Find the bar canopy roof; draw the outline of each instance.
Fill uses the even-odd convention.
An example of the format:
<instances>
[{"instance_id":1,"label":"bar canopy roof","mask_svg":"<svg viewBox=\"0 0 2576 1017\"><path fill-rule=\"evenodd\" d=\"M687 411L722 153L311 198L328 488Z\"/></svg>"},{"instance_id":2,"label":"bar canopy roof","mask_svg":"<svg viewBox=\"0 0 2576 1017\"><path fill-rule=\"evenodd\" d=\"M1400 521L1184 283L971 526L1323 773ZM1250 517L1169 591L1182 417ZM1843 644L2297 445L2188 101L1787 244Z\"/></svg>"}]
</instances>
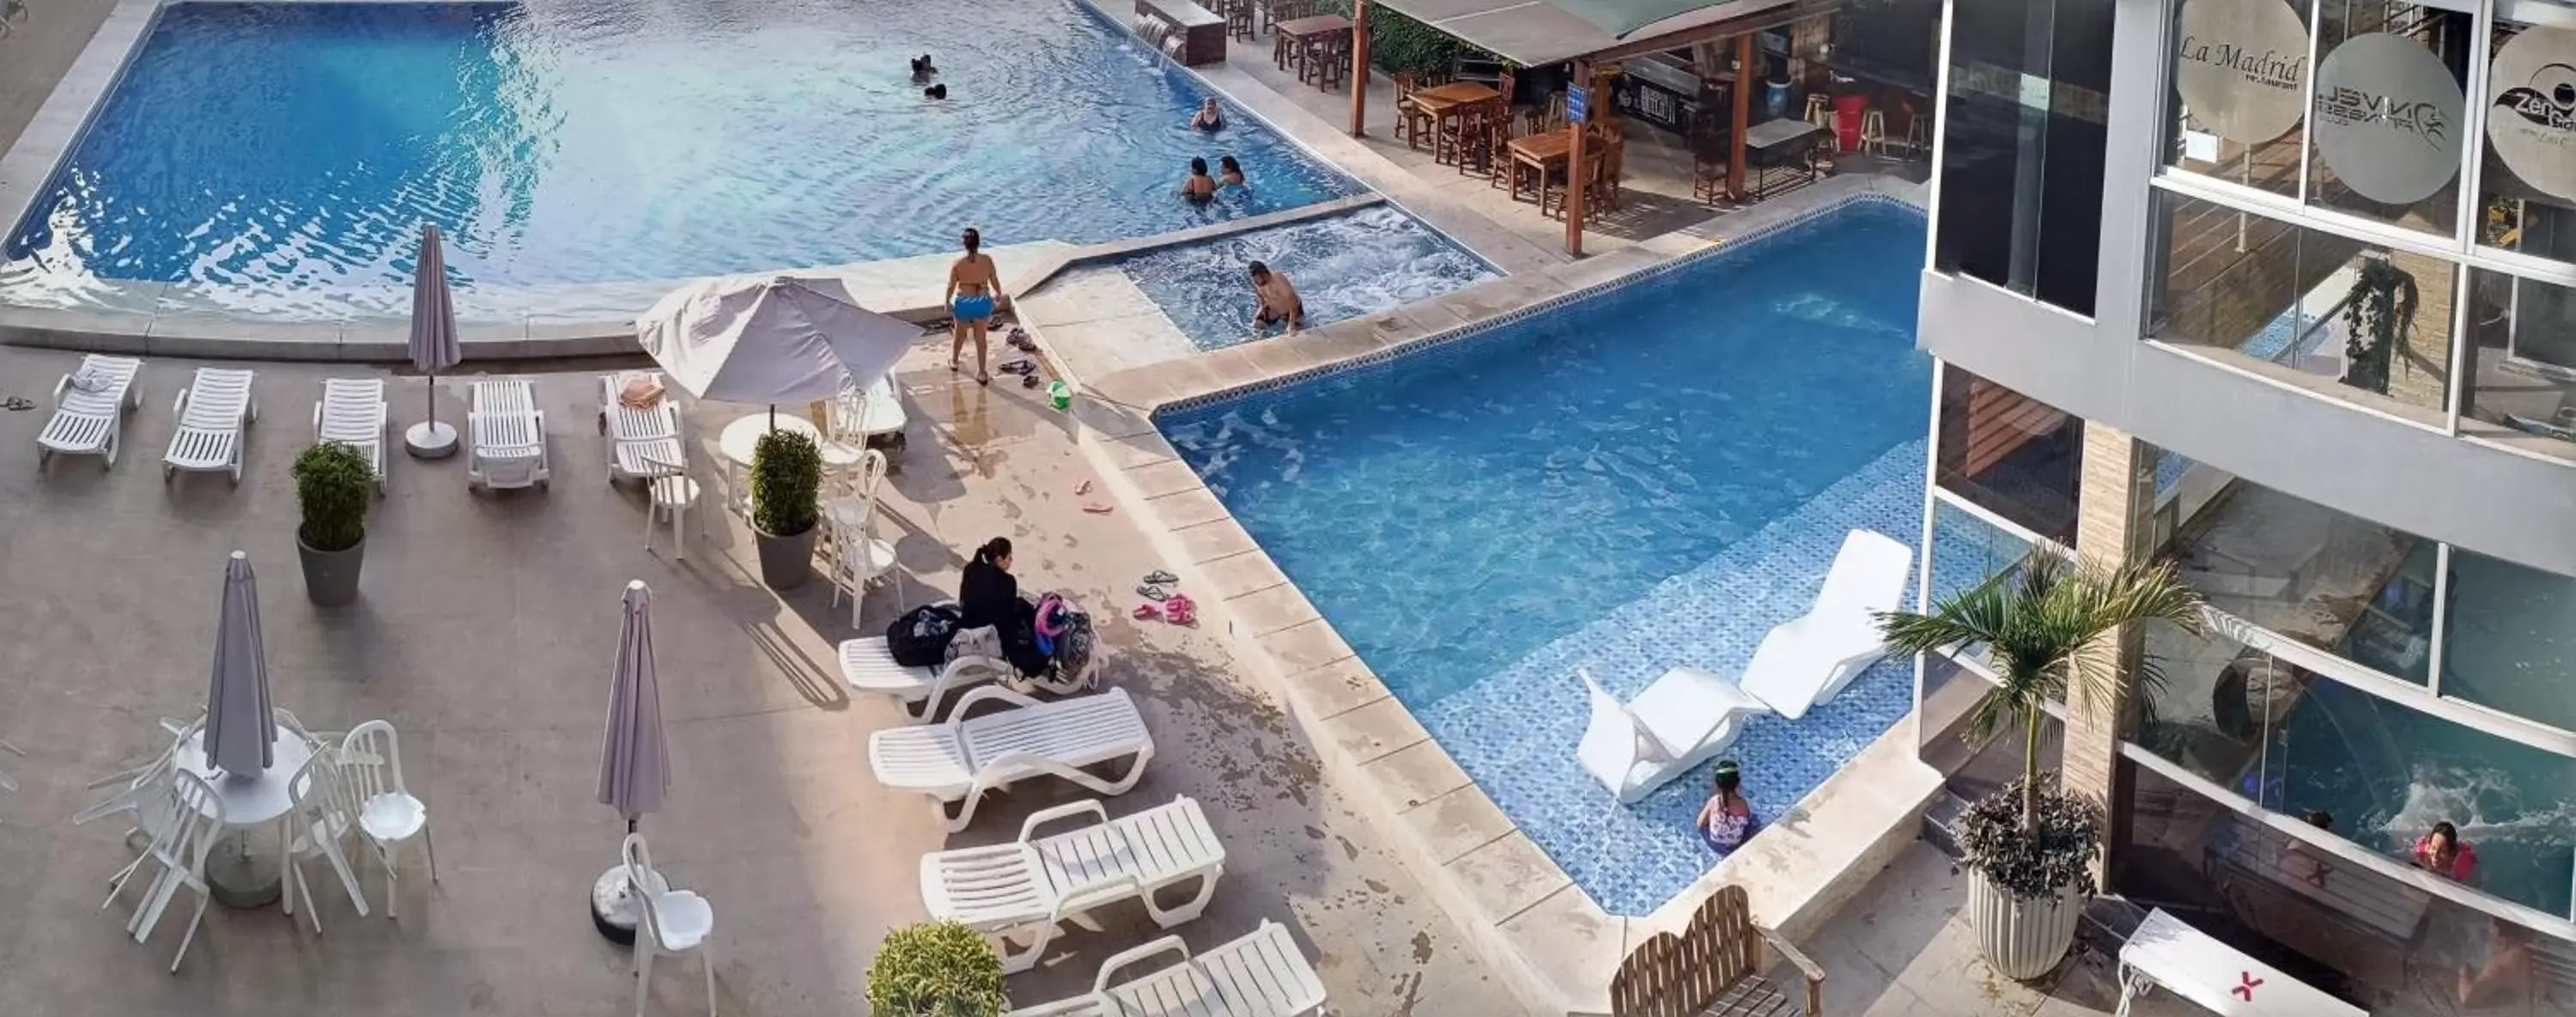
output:
<instances>
[{"instance_id":1,"label":"bar canopy roof","mask_svg":"<svg viewBox=\"0 0 2576 1017\"><path fill-rule=\"evenodd\" d=\"M1674 48L1776 26L1834 9L1836 0L1376 0L1383 5L1523 67L1545 66L1587 56L1611 59Z\"/></svg>"}]
</instances>

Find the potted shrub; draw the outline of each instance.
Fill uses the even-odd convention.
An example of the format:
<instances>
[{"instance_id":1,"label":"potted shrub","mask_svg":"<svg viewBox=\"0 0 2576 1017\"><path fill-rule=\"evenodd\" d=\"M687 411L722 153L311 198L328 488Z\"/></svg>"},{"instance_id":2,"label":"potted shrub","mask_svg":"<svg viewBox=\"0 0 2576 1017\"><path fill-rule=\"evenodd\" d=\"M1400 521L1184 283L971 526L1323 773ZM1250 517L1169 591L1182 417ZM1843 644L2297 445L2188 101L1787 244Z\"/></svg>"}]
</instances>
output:
<instances>
[{"instance_id":1,"label":"potted shrub","mask_svg":"<svg viewBox=\"0 0 2576 1017\"><path fill-rule=\"evenodd\" d=\"M2082 684L2086 697L2119 696L2124 681L2106 635L2121 626L2159 619L2198 633L2201 597L2182 584L2169 564L2077 570L2052 554L2034 553L2014 577L1999 579L1943 599L1927 614L1894 611L1879 618L1891 651L1911 654L1942 652L1956 647L1981 646L2001 681L1972 714L1968 737L1981 743L2007 729L2019 729L2023 739L2022 776L1969 808L1954 828L1972 876L1968 912L1986 961L2005 976L2026 981L2050 972L2068 951L2084 902L2096 890L2088 867L2100 848L2101 816L2096 804L2065 790L2037 764L2047 701L2066 698L2071 685ZM2151 663L2141 662L2136 678L2151 685L2157 679Z\"/></svg>"},{"instance_id":2,"label":"potted shrub","mask_svg":"<svg viewBox=\"0 0 2576 1017\"><path fill-rule=\"evenodd\" d=\"M960 923L948 921L917 924L894 930L885 938L867 973L868 998L871 1013L885 1017L996 1017L1006 1005L1000 957L985 937Z\"/></svg>"},{"instance_id":3,"label":"potted shrub","mask_svg":"<svg viewBox=\"0 0 2576 1017\"><path fill-rule=\"evenodd\" d=\"M302 518L297 534L299 557L309 599L318 606L340 606L352 602L357 596L365 539L365 518L374 492L375 478L366 456L349 446L325 442L304 449L291 468Z\"/></svg>"},{"instance_id":4,"label":"potted shrub","mask_svg":"<svg viewBox=\"0 0 2576 1017\"><path fill-rule=\"evenodd\" d=\"M2395 349L2411 341L2412 330L2420 296L2416 278L2385 257L2367 256L2360 258L2353 283L2347 295L2343 314L2347 336L2345 383L2383 395L2388 392Z\"/></svg>"},{"instance_id":5,"label":"potted shrub","mask_svg":"<svg viewBox=\"0 0 2576 1017\"><path fill-rule=\"evenodd\" d=\"M774 590L788 590L804 585L811 573L811 561L817 534L821 460L819 448L811 437L798 432L772 430L761 435L756 443L751 468L752 518L759 568L764 584Z\"/></svg>"}]
</instances>

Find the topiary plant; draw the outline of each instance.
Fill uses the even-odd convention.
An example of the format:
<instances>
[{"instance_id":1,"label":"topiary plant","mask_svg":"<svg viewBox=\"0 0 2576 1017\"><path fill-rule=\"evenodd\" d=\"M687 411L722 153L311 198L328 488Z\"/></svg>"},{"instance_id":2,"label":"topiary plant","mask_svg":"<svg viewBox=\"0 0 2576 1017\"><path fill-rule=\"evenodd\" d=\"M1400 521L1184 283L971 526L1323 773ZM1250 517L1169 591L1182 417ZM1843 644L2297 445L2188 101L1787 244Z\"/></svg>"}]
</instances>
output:
<instances>
[{"instance_id":1,"label":"topiary plant","mask_svg":"<svg viewBox=\"0 0 2576 1017\"><path fill-rule=\"evenodd\" d=\"M2365 257L2360 259L2343 314L2346 326L2348 367L2344 379L2345 383L2383 395L2388 392L2395 349L2410 342L2420 295L2415 277L2384 257Z\"/></svg>"},{"instance_id":2,"label":"topiary plant","mask_svg":"<svg viewBox=\"0 0 2576 1017\"><path fill-rule=\"evenodd\" d=\"M336 443L321 443L306 448L290 467L303 519L297 535L306 546L316 551L335 552L358 546L365 537L365 519L375 481L368 459L356 449Z\"/></svg>"},{"instance_id":3,"label":"topiary plant","mask_svg":"<svg viewBox=\"0 0 2576 1017\"><path fill-rule=\"evenodd\" d=\"M763 433L756 443L751 468L751 495L754 527L771 537L794 537L810 531L817 523L821 465L820 449L810 436L793 431L771 431Z\"/></svg>"},{"instance_id":4,"label":"topiary plant","mask_svg":"<svg viewBox=\"0 0 2576 1017\"><path fill-rule=\"evenodd\" d=\"M880 1017L996 1017L1006 1005L1000 957L985 937L960 923L945 921L918 924L894 930L884 940L867 974L870 1011Z\"/></svg>"}]
</instances>

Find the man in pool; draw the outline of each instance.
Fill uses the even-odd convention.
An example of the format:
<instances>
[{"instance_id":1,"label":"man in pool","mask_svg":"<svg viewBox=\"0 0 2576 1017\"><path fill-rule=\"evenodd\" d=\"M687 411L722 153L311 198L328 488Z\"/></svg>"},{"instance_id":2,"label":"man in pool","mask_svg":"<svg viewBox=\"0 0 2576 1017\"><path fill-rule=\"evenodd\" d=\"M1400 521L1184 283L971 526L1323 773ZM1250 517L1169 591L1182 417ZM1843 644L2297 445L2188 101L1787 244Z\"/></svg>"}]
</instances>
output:
<instances>
[{"instance_id":1,"label":"man in pool","mask_svg":"<svg viewBox=\"0 0 2576 1017\"><path fill-rule=\"evenodd\" d=\"M1284 273L1271 271L1262 261L1252 261L1248 267L1252 285L1259 302L1255 317L1256 326L1266 326L1276 323L1285 323L1287 333L1293 334L1302 329L1304 316L1301 298Z\"/></svg>"},{"instance_id":2,"label":"man in pool","mask_svg":"<svg viewBox=\"0 0 2576 1017\"><path fill-rule=\"evenodd\" d=\"M1189 162L1189 173L1181 189L1182 197L1194 203L1206 202L1213 197L1217 187L1216 181L1209 173L1209 168L1204 158L1194 157Z\"/></svg>"},{"instance_id":3,"label":"man in pool","mask_svg":"<svg viewBox=\"0 0 2576 1017\"><path fill-rule=\"evenodd\" d=\"M995 311L997 298L1001 291L996 264L991 257L980 253L980 235L976 229L968 228L963 232L962 243L966 253L952 264L944 298L952 310L952 339L951 372L956 372L964 343L971 334L977 352L979 384L989 384L987 345L987 326Z\"/></svg>"}]
</instances>

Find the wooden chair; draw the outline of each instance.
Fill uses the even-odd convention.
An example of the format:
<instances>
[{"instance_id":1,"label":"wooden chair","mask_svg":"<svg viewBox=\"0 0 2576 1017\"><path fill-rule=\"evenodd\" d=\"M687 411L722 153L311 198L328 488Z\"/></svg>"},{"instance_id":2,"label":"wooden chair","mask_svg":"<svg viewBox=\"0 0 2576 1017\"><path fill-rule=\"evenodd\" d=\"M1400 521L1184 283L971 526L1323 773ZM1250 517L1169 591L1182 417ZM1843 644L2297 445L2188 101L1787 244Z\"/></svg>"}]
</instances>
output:
<instances>
[{"instance_id":1,"label":"wooden chair","mask_svg":"<svg viewBox=\"0 0 2576 1017\"><path fill-rule=\"evenodd\" d=\"M1732 884L1722 887L1697 910L1682 936L1659 932L1628 955L1614 975L1611 987L1613 1017L1696 1017L1711 1013L1752 1017L1821 1017L1823 970L1776 933L1752 923L1744 888ZM1771 950L1797 968L1805 980L1804 1007L1761 977L1766 942Z\"/></svg>"},{"instance_id":2,"label":"wooden chair","mask_svg":"<svg viewBox=\"0 0 2576 1017\"><path fill-rule=\"evenodd\" d=\"M1432 148L1437 128L1436 118L1414 104L1411 97L1413 93L1425 87L1420 76L1410 72L1400 72L1394 75L1397 94L1395 131L1397 138L1405 141L1408 147L1418 150Z\"/></svg>"},{"instance_id":3,"label":"wooden chair","mask_svg":"<svg viewBox=\"0 0 2576 1017\"><path fill-rule=\"evenodd\" d=\"M1257 34L1256 22L1257 10L1255 0L1225 0L1222 13L1226 16L1229 35L1238 40L1251 41Z\"/></svg>"},{"instance_id":4,"label":"wooden chair","mask_svg":"<svg viewBox=\"0 0 2576 1017\"><path fill-rule=\"evenodd\" d=\"M1444 139L1453 147L1452 160L1461 175L1480 174L1489 175L1494 172L1495 135L1499 126L1508 124L1507 114L1497 101L1477 104L1460 111L1450 137Z\"/></svg>"}]
</instances>

